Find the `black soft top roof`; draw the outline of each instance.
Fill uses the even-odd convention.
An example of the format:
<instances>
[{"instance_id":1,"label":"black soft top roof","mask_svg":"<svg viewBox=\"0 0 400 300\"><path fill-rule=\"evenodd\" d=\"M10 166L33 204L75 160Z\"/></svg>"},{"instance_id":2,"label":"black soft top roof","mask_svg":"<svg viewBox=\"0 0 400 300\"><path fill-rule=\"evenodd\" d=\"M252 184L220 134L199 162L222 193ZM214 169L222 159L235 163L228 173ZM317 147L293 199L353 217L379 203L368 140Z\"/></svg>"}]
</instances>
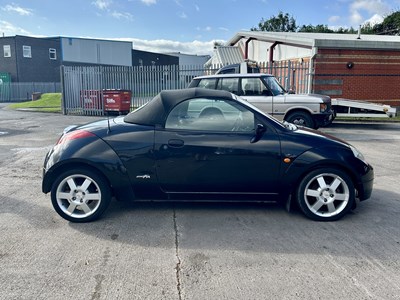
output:
<instances>
[{"instance_id":1,"label":"black soft top roof","mask_svg":"<svg viewBox=\"0 0 400 300\"><path fill-rule=\"evenodd\" d=\"M125 116L124 121L128 123L132 123L152 126L164 124L167 116L173 107L174 107L179 103L188 99L197 98L203 98L234 99L234 96L230 93L226 91L215 90L200 88L189 88L191 89L171 90L166 90L161 92L145 105L138 109Z\"/></svg>"}]
</instances>

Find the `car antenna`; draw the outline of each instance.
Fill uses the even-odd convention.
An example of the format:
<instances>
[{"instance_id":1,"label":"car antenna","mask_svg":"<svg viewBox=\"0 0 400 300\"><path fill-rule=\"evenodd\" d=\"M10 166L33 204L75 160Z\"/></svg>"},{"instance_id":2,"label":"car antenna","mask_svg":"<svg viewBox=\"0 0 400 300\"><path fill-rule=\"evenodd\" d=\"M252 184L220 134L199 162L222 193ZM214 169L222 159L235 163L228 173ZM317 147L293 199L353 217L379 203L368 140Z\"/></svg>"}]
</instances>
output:
<instances>
[{"instance_id":1,"label":"car antenna","mask_svg":"<svg viewBox=\"0 0 400 300\"><path fill-rule=\"evenodd\" d=\"M108 128L107 133L108 135L111 131L110 122L109 111L106 112L107 118L107 124Z\"/></svg>"}]
</instances>

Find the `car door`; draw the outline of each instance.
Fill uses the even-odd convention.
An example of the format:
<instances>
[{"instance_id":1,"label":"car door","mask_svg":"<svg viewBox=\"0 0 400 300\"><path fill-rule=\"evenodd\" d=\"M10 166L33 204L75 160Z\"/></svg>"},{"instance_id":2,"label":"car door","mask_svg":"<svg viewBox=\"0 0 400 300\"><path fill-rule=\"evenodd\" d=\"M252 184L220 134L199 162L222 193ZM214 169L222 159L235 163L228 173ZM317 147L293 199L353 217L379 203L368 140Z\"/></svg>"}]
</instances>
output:
<instances>
[{"instance_id":1,"label":"car door","mask_svg":"<svg viewBox=\"0 0 400 300\"><path fill-rule=\"evenodd\" d=\"M169 115L164 128L158 128L155 132L155 150L157 176L161 189L169 193L238 194L275 194L279 191L280 145L279 136L269 127L260 140L254 143L250 142L255 133L255 125L259 122L253 112L246 107L232 101L213 99L195 99L187 100L174 108Z\"/></svg>"},{"instance_id":2,"label":"car door","mask_svg":"<svg viewBox=\"0 0 400 300\"><path fill-rule=\"evenodd\" d=\"M269 89L265 85L261 78L257 77L252 78L252 77L241 78L240 84L241 96L264 112L271 114L273 113L273 96Z\"/></svg>"},{"instance_id":3,"label":"car door","mask_svg":"<svg viewBox=\"0 0 400 300\"><path fill-rule=\"evenodd\" d=\"M246 77L241 79L240 85L241 95L246 100L254 105L264 112L265 112L279 119L283 119L284 113L285 111L282 106L285 100L285 96L281 94L280 90L275 89L271 89L275 87L274 85L270 86L269 78L275 79L272 77L265 77L265 81L260 77ZM276 81L272 81L273 85Z\"/></svg>"}]
</instances>

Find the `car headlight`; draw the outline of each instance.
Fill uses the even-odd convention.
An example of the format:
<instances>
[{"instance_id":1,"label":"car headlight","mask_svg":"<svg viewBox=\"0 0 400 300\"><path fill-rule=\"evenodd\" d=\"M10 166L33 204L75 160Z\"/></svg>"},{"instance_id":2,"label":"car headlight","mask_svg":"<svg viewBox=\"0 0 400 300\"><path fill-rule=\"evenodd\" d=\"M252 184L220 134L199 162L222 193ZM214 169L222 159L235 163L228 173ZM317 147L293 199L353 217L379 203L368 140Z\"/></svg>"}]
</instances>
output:
<instances>
[{"instance_id":1,"label":"car headlight","mask_svg":"<svg viewBox=\"0 0 400 300\"><path fill-rule=\"evenodd\" d=\"M359 159L365 163L368 164L366 161L364 156L363 155L358 149L351 145L349 145L349 146L353 153L355 157Z\"/></svg>"}]
</instances>

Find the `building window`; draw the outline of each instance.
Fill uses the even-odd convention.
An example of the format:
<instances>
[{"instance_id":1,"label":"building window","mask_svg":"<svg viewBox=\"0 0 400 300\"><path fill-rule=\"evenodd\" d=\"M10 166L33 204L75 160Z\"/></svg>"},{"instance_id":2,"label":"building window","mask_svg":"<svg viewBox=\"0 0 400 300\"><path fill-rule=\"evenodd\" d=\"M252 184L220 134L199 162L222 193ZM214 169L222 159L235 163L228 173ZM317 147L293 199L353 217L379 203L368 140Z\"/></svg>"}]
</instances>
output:
<instances>
[{"instance_id":1,"label":"building window","mask_svg":"<svg viewBox=\"0 0 400 300\"><path fill-rule=\"evenodd\" d=\"M32 57L31 50L31 46L25 46L24 44L23 49L23 57L27 58L31 58Z\"/></svg>"},{"instance_id":2,"label":"building window","mask_svg":"<svg viewBox=\"0 0 400 300\"><path fill-rule=\"evenodd\" d=\"M49 48L49 56L50 60L56 60L57 58L56 51L57 50L53 48Z\"/></svg>"},{"instance_id":3,"label":"building window","mask_svg":"<svg viewBox=\"0 0 400 300\"><path fill-rule=\"evenodd\" d=\"M4 57L11 57L11 49L10 45L3 45Z\"/></svg>"}]
</instances>

